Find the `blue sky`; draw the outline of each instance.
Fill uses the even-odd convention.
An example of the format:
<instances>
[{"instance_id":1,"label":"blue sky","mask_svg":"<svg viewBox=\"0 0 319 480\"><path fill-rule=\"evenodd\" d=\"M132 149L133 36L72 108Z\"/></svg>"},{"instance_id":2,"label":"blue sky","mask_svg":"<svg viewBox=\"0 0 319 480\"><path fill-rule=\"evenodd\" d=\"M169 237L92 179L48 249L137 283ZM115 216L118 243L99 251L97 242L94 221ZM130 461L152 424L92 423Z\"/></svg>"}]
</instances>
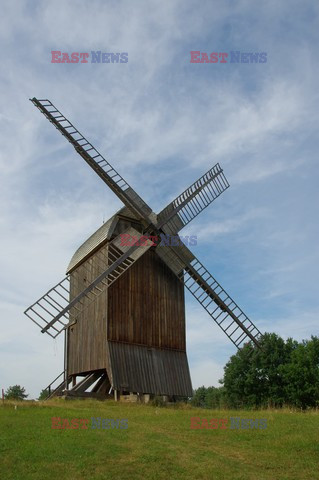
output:
<instances>
[{"instance_id":1,"label":"blue sky","mask_svg":"<svg viewBox=\"0 0 319 480\"><path fill-rule=\"evenodd\" d=\"M122 205L63 138L29 101L30 97L49 98L105 156L154 210L158 211L218 161L232 186L181 233L198 236L198 245L192 250L262 331L271 331L300 340L318 334L319 297L318 292L318 65L317 58L319 7L316 1L190 1L70 1L66 3L4 0L0 22L1 54L1 191L1 269L0 388L19 383L34 397L63 369L63 339L51 340L23 315L24 309L64 276L66 267L75 249ZM225 363L236 349L201 308L187 294L187 346L193 385L217 385ZM51 50L67 52L129 52L127 64L51 64ZM267 64L190 64L190 50L206 52L267 52Z\"/></svg>"}]
</instances>

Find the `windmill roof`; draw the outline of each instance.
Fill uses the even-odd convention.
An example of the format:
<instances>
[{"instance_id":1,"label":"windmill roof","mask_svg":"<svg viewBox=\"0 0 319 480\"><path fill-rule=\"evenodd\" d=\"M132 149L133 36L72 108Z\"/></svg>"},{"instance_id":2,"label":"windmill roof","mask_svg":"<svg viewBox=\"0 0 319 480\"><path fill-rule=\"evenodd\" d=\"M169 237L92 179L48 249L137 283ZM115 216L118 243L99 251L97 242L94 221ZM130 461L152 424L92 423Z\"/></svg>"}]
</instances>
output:
<instances>
[{"instance_id":1,"label":"windmill roof","mask_svg":"<svg viewBox=\"0 0 319 480\"><path fill-rule=\"evenodd\" d=\"M72 257L70 262L67 268L67 274L71 271L79 264L85 259L95 250L102 244L111 238L113 232L117 222L120 216L122 216L138 220L136 216L126 207L123 207L92 234L76 251Z\"/></svg>"}]
</instances>

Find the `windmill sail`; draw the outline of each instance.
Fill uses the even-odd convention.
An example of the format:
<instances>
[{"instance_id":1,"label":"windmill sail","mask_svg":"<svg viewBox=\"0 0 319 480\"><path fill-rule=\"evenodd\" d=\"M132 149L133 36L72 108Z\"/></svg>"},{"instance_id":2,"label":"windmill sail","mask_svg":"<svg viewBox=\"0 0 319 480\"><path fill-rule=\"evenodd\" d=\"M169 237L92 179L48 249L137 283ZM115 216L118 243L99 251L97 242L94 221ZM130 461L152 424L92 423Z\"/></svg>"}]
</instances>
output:
<instances>
[{"instance_id":1,"label":"windmill sail","mask_svg":"<svg viewBox=\"0 0 319 480\"><path fill-rule=\"evenodd\" d=\"M183 228L203 210L209 205L222 193L230 186L219 164L218 163L201 177L182 193L157 215L157 227L162 229L167 234L176 234Z\"/></svg>"},{"instance_id":2,"label":"windmill sail","mask_svg":"<svg viewBox=\"0 0 319 480\"><path fill-rule=\"evenodd\" d=\"M155 215L151 209L129 185L123 178L98 151L54 105L50 101L45 99L40 100L35 98L29 99L67 139L73 145L75 149L90 166L122 201L129 208L140 217L149 223L149 216Z\"/></svg>"},{"instance_id":3,"label":"windmill sail","mask_svg":"<svg viewBox=\"0 0 319 480\"><path fill-rule=\"evenodd\" d=\"M151 209L123 178L95 148L49 100L39 100L33 97L32 102L67 139L82 157L143 224L146 232L157 235L163 232L167 234L176 234L228 188L229 184L219 164L217 164L189 187L156 216ZM46 332L55 337L88 306L88 301L92 302L154 244L149 239L145 246L122 247L119 243L119 236L107 245L110 253L107 260L101 258L101 268L94 281L70 301L68 291L69 276L65 278L24 312ZM184 245L173 247L160 245L155 249L158 254L183 283L230 339L238 348L249 339L257 345L261 333L209 272ZM131 233L140 239L142 235L131 227ZM98 251L97 255L104 255Z\"/></svg>"},{"instance_id":4,"label":"windmill sail","mask_svg":"<svg viewBox=\"0 0 319 480\"><path fill-rule=\"evenodd\" d=\"M29 318L41 328L42 333L47 333L54 338L59 335L68 324L76 320L77 316L115 281L153 245L153 242L149 239L142 241L140 246L127 246L122 244L122 235L118 235L112 242L106 244L106 251L101 250L95 253L95 261L99 266L95 280L77 296L71 302L69 297L70 285L70 275L66 276L63 280L53 287L44 295L24 312ZM131 238L136 238L138 242L144 236L131 227L123 233ZM90 270L89 259L83 265L84 269ZM73 274L76 282L77 271Z\"/></svg>"},{"instance_id":5,"label":"windmill sail","mask_svg":"<svg viewBox=\"0 0 319 480\"><path fill-rule=\"evenodd\" d=\"M217 281L191 252L184 246L180 247L158 246L155 250L162 259L174 272L177 276L208 313L211 317L224 332L238 349L246 342L250 340L259 347L258 340L261 334L259 330L221 286Z\"/></svg>"}]
</instances>

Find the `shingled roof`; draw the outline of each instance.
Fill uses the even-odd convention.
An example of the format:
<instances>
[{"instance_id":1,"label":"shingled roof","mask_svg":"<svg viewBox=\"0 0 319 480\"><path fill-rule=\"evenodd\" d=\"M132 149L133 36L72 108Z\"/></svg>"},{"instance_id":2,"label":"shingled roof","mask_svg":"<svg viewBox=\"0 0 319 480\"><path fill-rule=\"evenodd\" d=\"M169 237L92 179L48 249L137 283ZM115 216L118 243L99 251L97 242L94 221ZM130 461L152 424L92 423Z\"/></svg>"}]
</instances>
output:
<instances>
[{"instance_id":1,"label":"shingled roof","mask_svg":"<svg viewBox=\"0 0 319 480\"><path fill-rule=\"evenodd\" d=\"M125 206L114 215L100 227L77 249L72 258L67 268L67 274L71 271L85 259L102 244L111 238L113 232L120 217L125 217L133 219L138 220L136 216Z\"/></svg>"}]
</instances>

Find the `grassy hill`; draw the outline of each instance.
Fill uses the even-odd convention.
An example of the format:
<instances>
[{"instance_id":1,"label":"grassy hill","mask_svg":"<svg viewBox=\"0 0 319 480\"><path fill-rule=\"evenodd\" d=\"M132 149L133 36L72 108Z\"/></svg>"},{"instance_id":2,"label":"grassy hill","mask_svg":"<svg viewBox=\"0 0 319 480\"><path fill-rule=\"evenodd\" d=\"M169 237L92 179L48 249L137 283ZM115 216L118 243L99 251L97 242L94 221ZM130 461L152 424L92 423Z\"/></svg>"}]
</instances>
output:
<instances>
[{"instance_id":1,"label":"grassy hill","mask_svg":"<svg viewBox=\"0 0 319 480\"><path fill-rule=\"evenodd\" d=\"M319 478L319 411L304 413L287 410L245 411L227 411L195 409L187 406L180 408L117 403L111 402L54 400L47 402L6 402L0 406L0 477L7 480L50 479L124 479L184 480L203 479L258 480L305 479L314 480ZM229 419L228 429L190 429L190 417ZM265 418L267 422L267 429L230 429L230 416L250 419ZM88 429L52 429L52 416L70 420L75 418L88 420ZM112 428L106 429L91 428L91 417L105 419L128 419L128 429Z\"/></svg>"}]
</instances>

